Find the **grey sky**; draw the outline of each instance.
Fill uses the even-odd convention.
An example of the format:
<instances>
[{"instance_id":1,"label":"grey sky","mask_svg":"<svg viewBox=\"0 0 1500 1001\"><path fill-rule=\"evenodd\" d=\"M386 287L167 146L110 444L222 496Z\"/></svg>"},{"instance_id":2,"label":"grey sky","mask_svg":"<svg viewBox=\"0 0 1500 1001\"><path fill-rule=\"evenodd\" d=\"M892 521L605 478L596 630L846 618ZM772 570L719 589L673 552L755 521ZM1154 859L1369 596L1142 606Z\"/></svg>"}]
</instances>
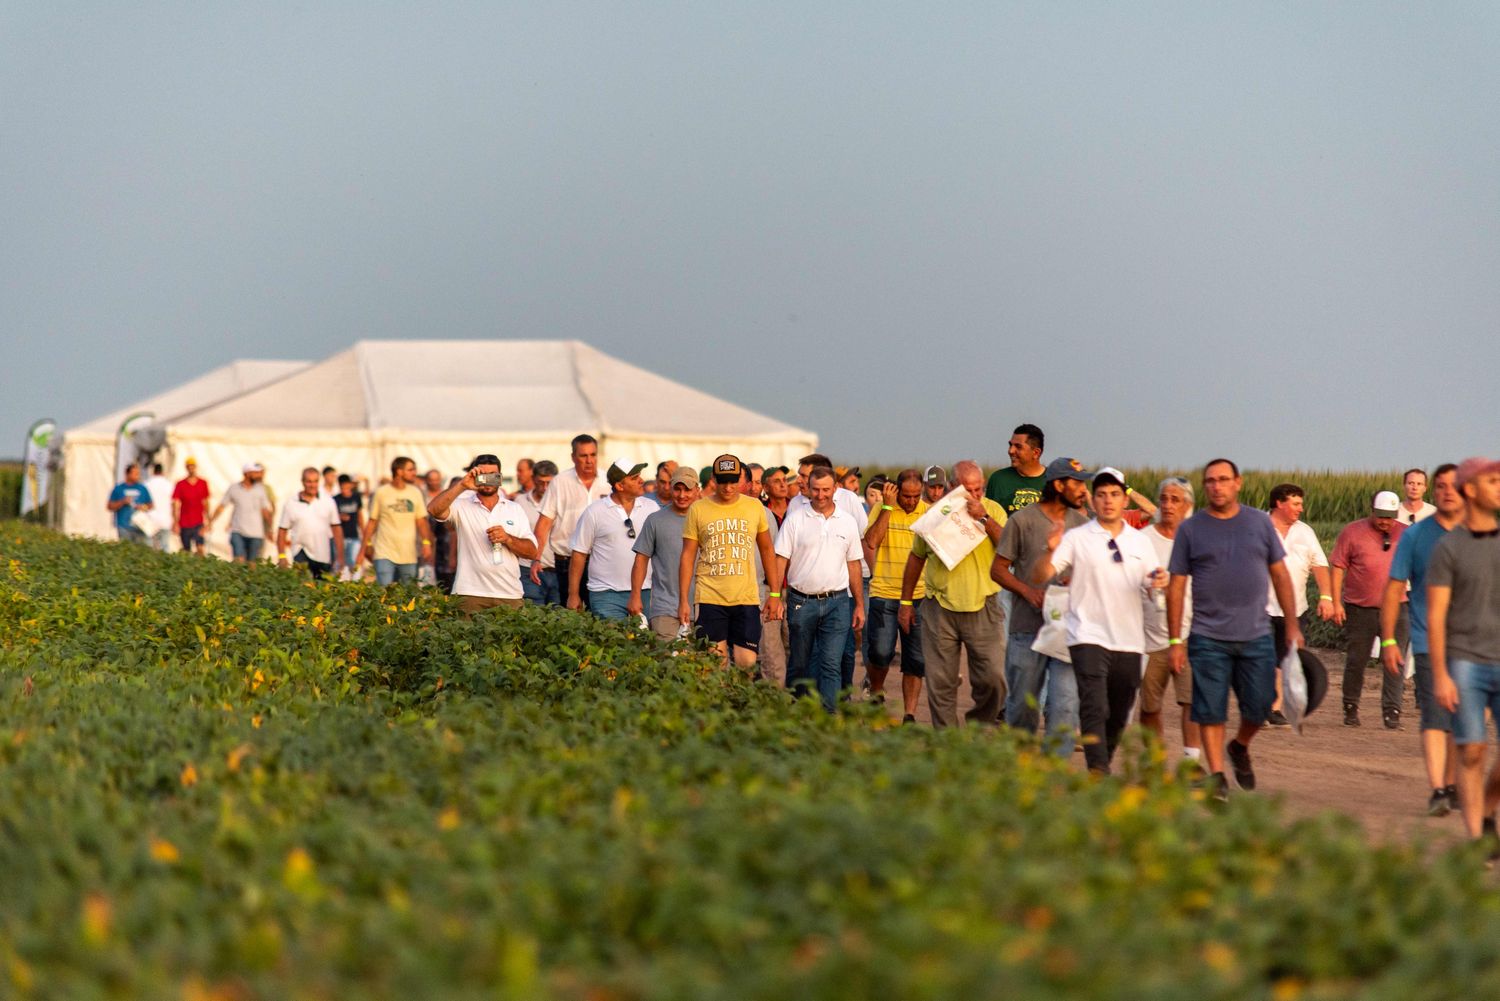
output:
<instances>
[{"instance_id":1,"label":"grey sky","mask_svg":"<svg viewBox=\"0 0 1500 1001\"><path fill-rule=\"evenodd\" d=\"M1395 467L1500 449L1493 377L1500 357L1500 10L1494 3L1206 4L499 4L0 4L0 323L5 348L0 455L16 454L31 419L53 415L66 427L240 357L321 358L362 337L578 337L612 354L818 431L837 459L998 458L1013 424L1030 419L1048 430L1048 452L1120 463L1194 463L1221 451L1256 466Z\"/></svg>"}]
</instances>

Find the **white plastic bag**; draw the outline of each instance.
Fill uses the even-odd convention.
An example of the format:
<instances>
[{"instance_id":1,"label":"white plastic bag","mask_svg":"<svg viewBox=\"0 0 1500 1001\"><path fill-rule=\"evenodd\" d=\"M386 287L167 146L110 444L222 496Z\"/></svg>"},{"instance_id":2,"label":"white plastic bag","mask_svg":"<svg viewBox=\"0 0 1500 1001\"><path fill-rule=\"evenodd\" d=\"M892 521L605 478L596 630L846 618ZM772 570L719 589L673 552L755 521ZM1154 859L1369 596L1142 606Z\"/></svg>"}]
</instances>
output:
<instances>
[{"instance_id":1,"label":"white plastic bag","mask_svg":"<svg viewBox=\"0 0 1500 1001\"><path fill-rule=\"evenodd\" d=\"M1032 645L1032 650L1066 663L1071 663L1067 642L1066 626L1064 620L1069 608L1068 588L1053 583L1047 587L1041 611L1043 622Z\"/></svg>"},{"instance_id":2,"label":"white plastic bag","mask_svg":"<svg viewBox=\"0 0 1500 1001\"><path fill-rule=\"evenodd\" d=\"M1295 644L1289 644L1288 652L1281 662L1282 682L1282 713L1297 733L1301 733L1308 703L1308 683L1303 668L1299 651Z\"/></svg>"}]
</instances>

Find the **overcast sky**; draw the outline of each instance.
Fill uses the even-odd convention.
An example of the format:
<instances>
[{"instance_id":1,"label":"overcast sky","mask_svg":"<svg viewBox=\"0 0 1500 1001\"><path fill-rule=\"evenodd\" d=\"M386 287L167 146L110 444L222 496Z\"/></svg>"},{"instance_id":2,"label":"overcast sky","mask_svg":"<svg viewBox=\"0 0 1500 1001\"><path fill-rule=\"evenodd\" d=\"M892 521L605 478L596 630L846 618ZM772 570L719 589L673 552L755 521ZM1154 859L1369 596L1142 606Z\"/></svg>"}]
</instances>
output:
<instances>
[{"instance_id":1,"label":"overcast sky","mask_svg":"<svg viewBox=\"0 0 1500 1001\"><path fill-rule=\"evenodd\" d=\"M819 432L836 459L1001 459L1011 427L1032 420L1048 432L1048 452L1116 463L1190 464L1221 452L1256 466L1401 467L1500 449L1500 4L875 3L69 4L0 0L0 455L16 455L33 418L77 424L239 357L322 358L361 338L577 338L632 362Z\"/></svg>"}]
</instances>

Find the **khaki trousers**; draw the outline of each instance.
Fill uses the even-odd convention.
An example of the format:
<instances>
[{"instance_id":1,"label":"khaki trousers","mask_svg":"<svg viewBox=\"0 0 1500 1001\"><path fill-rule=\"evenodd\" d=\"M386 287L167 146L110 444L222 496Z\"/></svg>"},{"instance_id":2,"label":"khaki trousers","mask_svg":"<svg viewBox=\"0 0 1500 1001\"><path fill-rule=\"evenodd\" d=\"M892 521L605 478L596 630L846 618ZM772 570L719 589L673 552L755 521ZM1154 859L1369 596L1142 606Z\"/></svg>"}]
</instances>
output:
<instances>
[{"instance_id":1,"label":"khaki trousers","mask_svg":"<svg viewBox=\"0 0 1500 1001\"><path fill-rule=\"evenodd\" d=\"M934 727L956 726L959 722L957 709L961 656L966 654L970 689L974 704L964 715L972 723L994 726L998 721L1004 704L1005 688L1003 669L1006 640L1004 633L1004 614L996 601L987 601L980 610L973 612L955 612L945 609L935 598L925 598L921 610L923 652L926 663L926 686L930 718Z\"/></svg>"},{"instance_id":2,"label":"khaki trousers","mask_svg":"<svg viewBox=\"0 0 1500 1001\"><path fill-rule=\"evenodd\" d=\"M523 606L525 600L519 598L515 599L475 596L460 596L460 610L466 616L472 616L479 611L498 607L511 608L519 608Z\"/></svg>"}]
</instances>

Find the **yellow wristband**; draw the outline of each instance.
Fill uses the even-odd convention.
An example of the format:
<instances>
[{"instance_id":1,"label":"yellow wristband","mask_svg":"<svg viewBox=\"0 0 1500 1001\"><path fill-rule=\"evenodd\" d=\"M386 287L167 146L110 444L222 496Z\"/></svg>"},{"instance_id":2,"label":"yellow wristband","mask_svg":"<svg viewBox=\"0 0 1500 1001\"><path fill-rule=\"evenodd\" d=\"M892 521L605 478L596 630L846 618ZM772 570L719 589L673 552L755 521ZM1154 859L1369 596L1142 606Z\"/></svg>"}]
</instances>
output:
<instances>
[{"instance_id":1,"label":"yellow wristband","mask_svg":"<svg viewBox=\"0 0 1500 1001\"><path fill-rule=\"evenodd\" d=\"M882 511L891 511L895 509L890 505L882 505Z\"/></svg>"},{"instance_id":2,"label":"yellow wristband","mask_svg":"<svg viewBox=\"0 0 1500 1001\"><path fill-rule=\"evenodd\" d=\"M1331 595L1325 594L1319 594L1319 600L1321 601L1326 600L1331 602L1333 599Z\"/></svg>"},{"instance_id":3,"label":"yellow wristband","mask_svg":"<svg viewBox=\"0 0 1500 1001\"><path fill-rule=\"evenodd\" d=\"M781 598L782 596L780 592L770 591L772 592L768 592L768 597L777 598Z\"/></svg>"},{"instance_id":4,"label":"yellow wristband","mask_svg":"<svg viewBox=\"0 0 1500 1001\"><path fill-rule=\"evenodd\" d=\"M1169 646L1181 645L1184 641L1180 638L1173 637L1168 639Z\"/></svg>"},{"instance_id":5,"label":"yellow wristband","mask_svg":"<svg viewBox=\"0 0 1500 1001\"><path fill-rule=\"evenodd\" d=\"M903 606L913 606L913 601L909 600L902 599L899 603Z\"/></svg>"},{"instance_id":6,"label":"yellow wristband","mask_svg":"<svg viewBox=\"0 0 1500 1001\"><path fill-rule=\"evenodd\" d=\"M289 559L289 554L285 551L279 553L279 559Z\"/></svg>"},{"instance_id":7,"label":"yellow wristband","mask_svg":"<svg viewBox=\"0 0 1500 1001\"><path fill-rule=\"evenodd\" d=\"M1382 640L1380 644L1381 648L1394 647L1398 644L1394 638L1388 638Z\"/></svg>"},{"instance_id":8,"label":"yellow wristband","mask_svg":"<svg viewBox=\"0 0 1500 1001\"><path fill-rule=\"evenodd\" d=\"M432 544L430 540L422 539L422 545L430 547Z\"/></svg>"}]
</instances>

